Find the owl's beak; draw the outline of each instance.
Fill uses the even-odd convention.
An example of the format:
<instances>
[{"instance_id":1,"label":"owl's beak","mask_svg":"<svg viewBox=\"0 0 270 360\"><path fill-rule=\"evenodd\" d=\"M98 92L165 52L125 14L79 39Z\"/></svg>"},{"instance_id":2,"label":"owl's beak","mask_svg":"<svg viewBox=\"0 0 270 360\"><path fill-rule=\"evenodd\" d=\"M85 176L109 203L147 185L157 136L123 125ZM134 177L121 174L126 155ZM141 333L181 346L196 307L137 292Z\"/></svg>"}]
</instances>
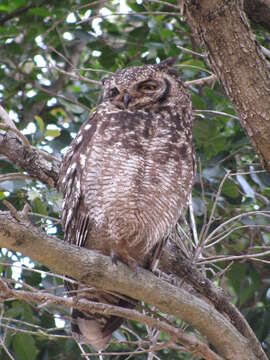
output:
<instances>
[{"instance_id":1,"label":"owl's beak","mask_svg":"<svg viewBox=\"0 0 270 360\"><path fill-rule=\"evenodd\" d=\"M125 109L127 109L131 99L130 94L129 96L128 92L124 92L123 99L123 101Z\"/></svg>"}]
</instances>

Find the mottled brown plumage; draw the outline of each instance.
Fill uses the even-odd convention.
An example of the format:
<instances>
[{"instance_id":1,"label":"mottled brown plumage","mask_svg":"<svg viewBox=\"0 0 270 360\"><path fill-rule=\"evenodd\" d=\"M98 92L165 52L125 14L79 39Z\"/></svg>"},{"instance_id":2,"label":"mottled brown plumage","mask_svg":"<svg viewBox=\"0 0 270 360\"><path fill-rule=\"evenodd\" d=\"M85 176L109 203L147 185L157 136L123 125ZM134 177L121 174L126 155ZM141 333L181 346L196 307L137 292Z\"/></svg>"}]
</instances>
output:
<instances>
[{"instance_id":1,"label":"mottled brown plumage","mask_svg":"<svg viewBox=\"0 0 270 360\"><path fill-rule=\"evenodd\" d=\"M157 65L148 65L124 69L105 79L103 83L104 88L102 100L90 117L82 126L76 137L72 142L64 158L60 172L59 187L64 193L62 222L66 240L73 244L95 250L125 263L135 271L137 265L147 268L152 268L156 249L161 247L175 225L188 200L193 179L192 118L191 101L185 86L170 67L170 60ZM101 316L88 317L74 310L73 329L80 341L84 339L98 350L105 347L115 329L120 326L122 320L118 318ZM92 289L88 294L80 295L95 300L128 307L134 306L129 300L106 294Z\"/></svg>"}]
</instances>

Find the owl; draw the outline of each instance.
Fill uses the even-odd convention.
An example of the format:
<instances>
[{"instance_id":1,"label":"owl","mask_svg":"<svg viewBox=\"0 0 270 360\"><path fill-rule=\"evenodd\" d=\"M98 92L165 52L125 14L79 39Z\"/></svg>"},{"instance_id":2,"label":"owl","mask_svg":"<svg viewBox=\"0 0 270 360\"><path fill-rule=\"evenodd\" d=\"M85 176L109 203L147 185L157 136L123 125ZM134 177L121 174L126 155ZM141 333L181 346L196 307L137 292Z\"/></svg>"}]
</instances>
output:
<instances>
[{"instance_id":1,"label":"owl","mask_svg":"<svg viewBox=\"0 0 270 360\"><path fill-rule=\"evenodd\" d=\"M103 80L103 90L101 102L82 126L67 151L61 166L58 186L63 195L62 223L65 240L72 244L99 252L112 258L113 262L122 261L136 273L137 266L151 270L159 256L166 239L175 226L180 215L187 204L193 180L192 107L189 94L185 86L172 68L174 59L168 59L158 64L131 67L120 70ZM123 320L114 316L96 315L90 316L74 309L72 313L72 332L77 341L89 343L96 351L104 349L110 340L113 332L120 326ZM135 306L135 302L130 299L100 291L94 288L79 291L77 296L100 302L131 308Z\"/></svg>"}]
</instances>

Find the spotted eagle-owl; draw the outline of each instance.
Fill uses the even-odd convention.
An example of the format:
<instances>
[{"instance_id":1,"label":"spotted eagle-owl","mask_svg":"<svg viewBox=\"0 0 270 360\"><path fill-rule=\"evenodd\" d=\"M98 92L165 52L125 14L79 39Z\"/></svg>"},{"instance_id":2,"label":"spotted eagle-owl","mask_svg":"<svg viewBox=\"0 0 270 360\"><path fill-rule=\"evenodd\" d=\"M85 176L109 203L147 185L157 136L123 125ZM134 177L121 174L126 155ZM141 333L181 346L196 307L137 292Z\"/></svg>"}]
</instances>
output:
<instances>
[{"instance_id":1,"label":"spotted eagle-owl","mask_svg":"<svg viewBox=\"0 0 270 360\"><path fill-rule=\"evenodd\" d=\"M120 260L135 270L137 265L151 270L156 257L187 203L193 179L192 116L192 108L190 98L185 86L171 67L173 62L169 59L159 64L131 67L119 71L103 80L103 93L101 102L80 129L76 137L72 142L63 160L60 173L59 186L64 195L62 217L62 223L66 241L81 247L98 251L105 255L111 256L113 260ZM122 319L112 316L88 315L73 309L72 318L72 330L77 340L86 342L98 350L103 349L109 341L113 332L121 325ZM92 289L87 294L80 295L92 300L127 307L135 306L129 300Z\"/></svg>"}]
</instances>

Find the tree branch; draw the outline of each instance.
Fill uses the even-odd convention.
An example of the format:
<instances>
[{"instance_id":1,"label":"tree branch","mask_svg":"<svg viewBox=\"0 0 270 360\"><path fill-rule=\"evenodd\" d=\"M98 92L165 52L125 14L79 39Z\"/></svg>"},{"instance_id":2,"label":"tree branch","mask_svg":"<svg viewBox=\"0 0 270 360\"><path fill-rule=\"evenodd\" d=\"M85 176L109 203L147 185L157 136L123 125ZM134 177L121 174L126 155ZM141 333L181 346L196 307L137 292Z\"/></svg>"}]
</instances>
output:
<instances>
[{"instance_id":1,"label":"tree branch","mask_svg":"<svg viewBox=\"0 0 270 360\"><path fill-rule=\"evenodd\" d=\"M148 303L158 308L162 311L180 318L196 328L214 345L220 355L228 359L248 360L259 359L266 359L266 357L255 355L252 350L252 344L238 332L232 324L212 306L181 289L169 284L155 276L150 272L140 268L136 275L127 267L121 263L116 267L109 258L91 251L64 243L44 234L24 219L19 222L8 213L0 212L0 246L9 248L14 251L18 251L45 265L54 271L74 278L87 285L97 287L109 291L117 291L122 294Z\"/></svg>"},{"instance_id":2,"label":"tree branch","mask_svg":"<svg viewBox=\"0 0 270 360\"><path fill-rule=\"evenodd\" d=\"M201 78L199 79L189 81L185 82L186 85L190 87L191 86L197 86L201 87L205 85L212 86L217 80L217 79L216 75L209 75L211 76Z\"/></svg>"},{"instance_id":3,"label":"tree branch","mask_svg":"<svg viewBox=\"0 0 270 360\"><path fill-rule=\"evenodd\" d=\"M238 114L241 123L258 154L265 168L270 172L270 104L269 100L270 88L270 76L269 65L265 59L260 47L255 40L251 32L243 11L241 7L241 1L223 0L214 1L212 0L185 0L187 21L198 42L205 50L209 64L223 86L229 98L234 105L235 109Z\"/></svg>"},{"instance_id":4,"label":"tree branch","mask_svg":"<svg viewBox=\"0 0 270 360\"><path fill-rule=\"evenodd\" d=\"M254 352L259 358L263 359L265 358L259 342L246 320L239 310L231 303L229 298L225 291L221 288L216 287L210 280L206 278L204 274L200 272L192 262L184 256L180 249L174 244L169 244L163 251L160 261L160 267L163 271L171 273L181 278L189 284L200 294L206 299L210 300L217 310L228 316L232 323L241 334L248 338L252 346Z\"/></svg>"},{"instance_id":5,"label":"tree branch","mask_svg":"<svg viewBox=\"0 0 270 360\"><path fill-rule=\"evenodd\" d=\"M4 109L0 105L0 121L1 119L0 127L3 131L0 130L0 153L6 156L12 164L16 165L27 172L33 179L37 179L50 186L56 186L59 172L60 160L59 160L47 153L39 150L31 146L26 138L16 127Z\"/></svg>"},{"instance_id":6,"label":"tree branch","mask_svg":"<svg viewBox=\"0 0 270 360\"><path fill-rule=\"evenodd\" d=\"M39 7L43 5L46 1L47 0L43 0L43 1L36 3L36 4L31 1L28 5L24 7L20 7L15 10L4 16L0 16L0 24L1 26L5 24L5 22L6 22L16 17L18 17L27 12L32 8Z\"/></svg>"},{"instance_id":7,"label":"tree branch","mask_svg":"<svg viewBox=\"0 0 270 360\"><path fill-rule=\"evenodd\" d=\"M208 360L221 360L223 359L209 349L209 347L204 343L198 340L195 336L186 334L180 331L171 325L158 319L142 314L135 310L132 310L116 306L89 301L75 297L77 296L66 298L56 296L49 293L10 289L4 281L0 279L0 288L1 292L0 299L5 300L12 298L23 300L27 302L32 302L40 304L44 303L57 305L71 308L75 308L90 314L94 314L96 313L123 317L127 319L137 321L149 326L154 327L168 334L174 341L179 342L184 346L186 350L194 355L201 356Z\"/></svg>"}]
</instances>

